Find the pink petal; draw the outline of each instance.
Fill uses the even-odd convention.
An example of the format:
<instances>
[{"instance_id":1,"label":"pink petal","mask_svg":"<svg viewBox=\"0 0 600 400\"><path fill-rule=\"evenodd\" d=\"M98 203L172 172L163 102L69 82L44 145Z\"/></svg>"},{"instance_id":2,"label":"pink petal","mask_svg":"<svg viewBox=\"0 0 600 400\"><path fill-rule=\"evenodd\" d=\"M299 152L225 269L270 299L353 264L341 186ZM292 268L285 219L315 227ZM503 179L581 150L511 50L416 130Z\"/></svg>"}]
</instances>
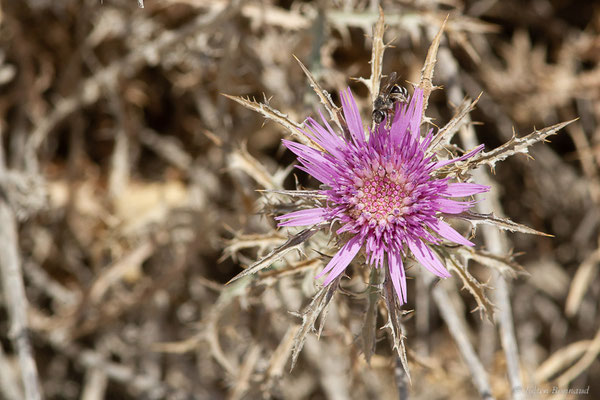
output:
<instances>
[{"instance_id":1,"label":"pink petal","mask_svg":"<svg viewBox=\"0 0 600 400\"><path fill-rule=\"evenodd\" d=\"M304 168L298 167L300 169L305 171L323 183L330 185L332 184L332 177L338 173L333 167L335 166L330 159L326 158L322 153L316 150L302 144L286 140L282 140L282 143L292 152L297 155Z\"/></svg>"},{"instance_id":2,"label":"pink petal","mask_svg":"<svg viewBox=\"0 0 600 400\"><path fill-rule=\"evenodd\" d=\"M434 164L433 168L434 170L442 167L446 165L460 161L462 161L474 155L479 152L484 148L484 147L483 143L470 152L468 153L467 153L460 157L454 159L439 161Z\"/></svg>"},{"instance_id":3,"label":"pink petal","mask_svg":"<svg viewBox=\"0 0 600 400\"><path fill-rule=\"evenodd\" d=\"M420 145L422 151L425 152L429 145L433 139L434 136L433 129L430 129L421 142Z\"/></svg>"},{"instance_id":4,"label":"pink petal","mask_svg":"<svg viewBox=\"0 0 600 400\"><path fill-rule=\"evenodd\" d=\"M329 284L343 272L359 251L363 243L363 237L357 235L348 241L334 256L323 270L315 278L319 278L331 271L324 282L325 286Z\"/></svg>"},{"instance_id":5,"label":"pink petal","mask_svg":"<svg viewBox=\"0 0 600 400\"><path fill-rule=\"evenodd\" d=\"M337 158L343 158L343 153L338 149L343 147L344 143L343 140L332 131L330 126L321 113L321 117L326 125L327 129L322 126L313 119L308 117L306 125L310 133L303 131L306 135L312 139L324 149Z\"/></svg>"},{"instance_id":6,"label":"pink petal","mask_svg":"<svg viewBox=\"0 0 600 400\"><path fill-rule=\"evenodd\" d=\"M415 89L409 104L398 107L394 117L390 133L393 142L398 145L404 144L407 141L412 144L416 145L419 137L419 127L422 111L423 97L422 90L419 89Z\"/></svg>"},{"instance_id":7,"label":"pink petal","mask_svg":"<svg viewBox=\"0 0 600 400\"><path fill-rule=\"evenodd\" d=\"M450 241L460 244L468 246L474 246L474 244L465 238L448 224L441 220L437 219L435 223L429 223L429 227L439 235Z\"/></svg>"},{"instance_id":8,"label":"pink petal","mask_svg":"<svg viewBox=\"0 0 600 400\"><path fill-rule=\"evenodd\" d=\"M440 211L445 213L452 214L458 214L469 209L469 208L473 206L474 202L470 201L465 201L465 202L446 199L442 198L439 198L432 201L438 206Z\"/></svg>"},{"instance_id":9,"label":"pink petal","mask_svg":"<svg viewBox=\"0 0 600 400\"><path fill-rule=\"evenodd\" d=\"M423 98L422 89L416 88L411 99L411 105L413 113L410 116L410 131L414 140L418 142L420 138L420 131L421 117L423 109Z\"/></svg>"},{"instance_id":10,"label":"pink petal","mask_svg":"<svg viewBox=\"0 0 600 400\"><path fill-rule=\"evenodd\" d=\"M410 108L413 103L412 99L410 104L398 106L396 110L390 132L391 137L394 143L398 145L402 143L404 139L407 134L408 126L411 119L407 116L412 114L412 109ZM386 125L380 124L380 131L383 127Z\"/></svg>"},{"instance_id":11,"label":"pink petal","mask_svg":"<svg viewBox=\"0 0 600 400\"><path fill-rule=\"evenodd\" d=\"M393 285L399 301L400 305L407 303L407 296L406 277L403 265L401 256L402 255L390 252L388 255L388 259L390 275Z\"/></svg>"},{"instance_id":12,"label":"pink petal","mask_svg":"<svg viewBox=\"0 0 600 400\"><path fill-rule=\"evenodd\" d=\"M462 183L451 183L445 188L440 192L441 195L451 197L464 197L469 196L480 193L486 192L490 190L490 186L482 185L471 183Z\"/></svg>"},{"instance_id":13,"label":"pink petal","mask_svg":"<svg viewBox=\"0 0 600 400\"><path fill-rule=\"evenodd\" d=\"M356 103L349 88L345 91L341 91L340 95L342 102L342 106L347 125L356 144L364 144L365 140L361 117Z\"/></svg>"},{"instance_id":14,"label":"pink petal","mask_svg":"<svg viewBox=\"0 0 600 400\"><path fill-rule=\"evenodd\" d=\"M323 208L316 208L312 209L309 209L292 212L281 216L276 217L275 220L288 220L278 223L278 226L301 226L312 225L320 223L326 220L326 216L327 210Z\"/></svg>"},{"instance_id":15,"label":"pink petal","mask_svg":"<svg viewBox=\"0 0 600 400\"><path fill-rule=\"evenodd\" d=\"M424 244L421 240L417 239L413 240L407 240L409 248L419 263L420 263L431 272L440 277L446 278L451 276L450 274L442 264L438 258L429 247Z\"/></svg>"}]
</instances>

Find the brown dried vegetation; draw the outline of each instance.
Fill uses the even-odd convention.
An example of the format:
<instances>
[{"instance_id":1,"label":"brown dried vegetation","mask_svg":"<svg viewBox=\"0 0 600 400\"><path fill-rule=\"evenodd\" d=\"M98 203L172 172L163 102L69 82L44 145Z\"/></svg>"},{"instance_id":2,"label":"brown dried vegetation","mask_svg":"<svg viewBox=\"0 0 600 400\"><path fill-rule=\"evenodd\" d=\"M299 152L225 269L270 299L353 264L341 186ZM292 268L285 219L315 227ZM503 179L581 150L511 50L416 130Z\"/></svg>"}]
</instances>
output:
<instances>
[{"instance_id":1,"label":"brown dried vegetation","mask_svg":"<svg viewBox=\"0 0 600 400\"><path fill-rule=\"evenodd\" d=\"M0 316L0 399L128 399L368 399L522 398L554 388L589 388L590 396L600 396L600 282L597 278L600 257L600 7L589 1L518 1L380 2L385 16L385 27L376 1L284 1L170 0L158 2L110 1L0 1ZM321 106L339 127L337 91L350 84L367 116L381 76L393 71L430 92L426 120L443 128L436 139L451 151L486 143L486 151L469 162L481 165L475 180L494 187L476 216L484 226L477 228L476 249L453 259L454 278L439 283L411 268L408 307L398 311L379 277L362 267L325 289L312 279L336 246L318 229L299 231L295 237L275 228L271 213L304 201L291 188L317 189L316 183L290 167L294 158L280 146L281 137L306 140L296 129ZM519 234L545 231L555 237ZM404 374L400 364L408 364L411 382Z\"/></svg>"}]
</instances>

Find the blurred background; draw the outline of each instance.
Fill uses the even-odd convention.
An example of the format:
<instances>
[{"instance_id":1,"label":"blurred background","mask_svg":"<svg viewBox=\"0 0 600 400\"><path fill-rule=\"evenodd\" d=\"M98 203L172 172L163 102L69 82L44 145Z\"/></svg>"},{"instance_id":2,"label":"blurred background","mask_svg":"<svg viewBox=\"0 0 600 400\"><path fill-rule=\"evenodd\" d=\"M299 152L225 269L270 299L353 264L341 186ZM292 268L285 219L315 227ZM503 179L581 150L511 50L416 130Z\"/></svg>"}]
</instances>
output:
<instances>
[{"instance_id":1,"label":"blurred background","mask_svg":"<svg viewBox=\"0 0 600 400\"><path fill-rule=\"evenodd\" d=\"M561 379L573 388L589 388L588 399L600 397L599 237L600 211L600 3L587 0L376 1L362 0L302 1L146 0L140 9L136 0L1 0L0 7L0 247L3 284L0 312L0 398L11 400L26 398L20 374L27 362L25 323L42 393L48 399L398 399L393 355L383 334L369 365L357 345L365 301L339 292L319 342L311 333L292 373L289 357L300 318L293 314L307 305L314 290L314 280L293 276L244 287L223 285L243 269L287 237L285 232L273 233L273 218L261 214L261 189L273 188L272 181L294 189L293 156L280 145L288 131L220 95L248 96L268 103L297 122L317 115L318 101L293 55L298 57L337 101L337 91L351 86L367 119L371 111L366 87L352 78L370 77L371 35L381 4L386 21L384 73L397 72L404 85L418 81L428 47L445 17L449 16L433 81L444 88L433 93L427 114L441 127L451 118L463 97L482 97L471 116L478 139L489 150L520 134L579 117L556 137L531 149L532 159L518 155L496 166L493 176L501 205L497 213L555 237L509 234L508 246L528 273L509 282L523 381L530 398L559 398L542 393ZM434 305L425 304L426 325L418 327L409 315L405 324L412 379L411 399L479 398L470 375ZM494 326L476 311L473 297L453 279L451 297L467 323L470 339L488 373L495 398L510 398L505 361ZM485 282L486 268L474 265L472 272ZM316 189L315 183L296 171L300 183ZM23 275L25 297L19 293L19 268ZM414 308L416 290L409 289L409 308Z\"/></svg>"}]
</instances>

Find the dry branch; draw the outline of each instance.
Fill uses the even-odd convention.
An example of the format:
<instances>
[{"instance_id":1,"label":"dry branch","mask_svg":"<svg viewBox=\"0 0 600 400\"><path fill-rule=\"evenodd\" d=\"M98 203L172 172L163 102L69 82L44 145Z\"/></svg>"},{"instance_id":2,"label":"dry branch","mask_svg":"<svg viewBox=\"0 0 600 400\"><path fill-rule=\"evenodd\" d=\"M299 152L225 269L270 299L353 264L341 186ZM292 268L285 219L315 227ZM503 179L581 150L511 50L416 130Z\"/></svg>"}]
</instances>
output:
<instances>
[{"instance_id":1,"label":"dry branch","mask_svg":"<svg viewBox=\"0 0 600 400\"><path fill-rule=\"evenodd\" d=\"M339 130L339 132L343 132L342 122L343 118L340 108L334 104L330 94L324 91L313 75L295 55L294 58L298 63L305 74L309 80L311 86L319 98L321 103L325 108L331 120L335 123Z\"/></svg>"},{"instance_id":2,"label":"dry branch","mask_svg":"<svg viewBox=\"0 0 600 400\"><path fill-rule=\"evenodd\" d=\"M260 260L253 264L230 280L229 284L246 276L254 274L265 268L269 267L271 265L276 261L281 258L287 253L299 247L307 240L321 229L322 229L322 226L317 226L303 230L290 238L284 243L276 248Z\"/></svg>"},{"instance_id":3,"label":"dry branch","mask_svg":"<svg viewBox=\"0 0 600 400\"><path fill-rule=\"evenodd\" d=\"M465 330L466 322L460 318L449 297L443 285L437 285L432 291L432 295L439 311L447 326L451 335L455 342L471 374L472 380L476 387L481 398L486 400L490 400L494 399L489 381L488 375L477 355L473 347Z\"/></svg>"},{"instance_id":4,"label":"dry branch","mask_svg":"<svg viewBox=\"0 0 600 400\"><path fill-rule=\"evenodd\" d=\"M386 330L389 332L392 343L392 349L395 350L395 355L396 363L400 363L404 374L410 385L411 383L411 377L407 357L407 352L405 340L404 330L401 318L404 314L398 305L397 299L390 276L389 275L386 269L386 276L383 287L385 303L387 310L387 323L381 328ZM404 378L403 376L397 383L403 382Z\"/></svg>"},{"instance_id":5,"label":"dry branch","mask_svg":"<svg viewBox=\"0 0 600 400\"><path fill-rule=\"evenodd\" d=\"M28 304L25 292L19 250L16 219L11 208L5 200L4 196L0 192L0 255L0 270L4 300L7 307L10 325L9 332L9 337L18 356L22 383L26 400L39 400L43 398L38 380L38 374L29 337L27 315ZM4 173L0 169L0 174Z\"/></svg>"},{"instance_id":6,"label":"dry branch","mask_svg":"<svg viewBox=\"0 0 600 400\"><path fill-rule=\"evenodd\" d=\"M493 212L485 214L469 211L459 214L448 215L451 219L452 217L463 218L467 220L475 226L481 224L492 225L498 229L505 230L512 232L518 232L528 234L551 237L554 235L547 234L533 229L524 225L517 223L506 218L497 217Z\"/></svg>"},{"instance_id":7,"label":"dry branch","mask_svg":"<svg viewBox=\"0 0 600 400\"><path fill-rule=\"evenodd\" d=\"M371 76L369 81L363 82L368 84L367 86L370 92L371 104L373 104L379 93L382 75L383 59L384 53L386 46L384 42L385 20L383 10L379 5L379 17L376 24L373 29L372 48L372 52L370 64L371 64Z\"/></svg>"},{"instance_id":8,"label":"dry branch","mask_svg":"<svg viewBox=\"0 0 600 400\"><path fill-rule=\"evenodd\" d=\"M294 348L292 354L292 360L290 370L293 369L297 361L299 355L304 345L307 336L310 331L315 330L315 325L319 316L321 315L321 325L318 332L321 332L324 324L325 312L334 294L337 290L338 285L341 278L337 278L327 286L320 289L314 296L310 303L302 313L302 323L294 338Z\"/></svg>"},{"instance_id":9,"label":"dry branch","mask_svg":"<svg viewBox=\"0 0 600 400\"><path fill-rule=\"evenodd\" d=\"M260 114L267 119L271 120L279 124L290 132L292 136L297 138L302 144L322 150L320 146L307 136L303 134L303 126L294 121L290 120L288 116L264 103L260 103L252 100L240 97L223 94L227 98L236 102L247 108Z\"/></svg>"},{"instance_id":10,"label":"dry branch","mask_svg":"<svg viewBox=\"0 0 600 400\"><path fill-rule=\"evenodd\" d=\"M499 147L489 152L482 152L470 159L467 163L473 166L478 166L484 164L489 165L492 170L493 171L497 162L502 161L511 156L517 154L529 154L529 147L538 142L545 141L547 137L557 134L561 129L575 121L576 119L564 122L545 128L541 130L537 130L521 138L517 138L514 134L511 140Z\"/></svg>"},{"instance_id":11,"label":"dry branch","mask_svg":"<svg viewBox=\"0 0 600 400\"><path fill-rule=\"evenodd\" d=\"M593 362L597 360L600 353L600 331L599 329L596 335L582 357L570 368L556 379L558 386L562 388L566 387L583 372L590 367Z\"/></svg>"},{"instance_id":12,"label":"dry branch","mask_svg":"<svg viewBox=\"0 0 600 400\"><path fill-rule=\"evenodd\" d=\"M481 93L476 99L472 101L465 99L460 106L458 111L452 119L442 128L438 130L428 148L429 149L436 149L440 144L445 145L449 145L450 141L462 126L466 123L465 118L475 107L481 97Z\"/></svg>"},{"instance_id":13,"label":"dry branch","mask_svg":"<svg viewBox=\"0 0 600 400\"><path fill-rule=\"evenodd\" d=\"M207 14L200 15L187 24L177 30L163 32L158 38L133 52L123 59L116 61L92 75L81 83L73 96L60 99L52 108L52 112L35 126L26 146L27 152L25 159L28 171L33 172L37 171L37 152L49 133L61 122L77 110L95 102L100 98L103 88L114 88L118 83L117 77L126 71L129 73L140 68L161 53L170 48L185 38L192 35L201 30L209 30L215 28L227 18L237 12L237 1L233 1L232 4L215 4Z\"/></svg>"},{"instance_id":14,"label":"dry branch","mask_svg":"<svg viewBox=\"0 0 600 400\"><path fill-rule=\"evenodd\" d=\"M440 43L448 18L448 15L444 20L437 34L434 38L429 48L425 62L421 71L421 77L417 87L423 90L423 118L425 118L425 112L428 108L429 98L432 92L436 88L433 84L433 76L434 70L437 60L437 54Z\"/></svg>"},{"instance_id":15,"label":"dry branch","mask_svg":"<svg viewBox=\"0 0 600 400\"><path fill-rule=\"evenodd\" d=\"M448 5L429 1L424 8L407 2L381 2L386 16L375 1L346 0L342 2L193 0L93 4L74 1L3 1L0 46L0 138L0 200L12 213L16 230L3 220L0 230L3 267L11 260L9 235L16 241L21 287L27 304L16 313L7 288L1 289L5 329L19 319L32 332L31 341L7 328L0 336L0 397L12 400L26 399L22 364L36 360L45 397L93 400L108 398L272 398L299 399L427 398L448 392L457 399L480 396L467 380L479 378L458 367L451 335L432 304L431 286L414 273L422 267L406 262L409 297L401 308L389 280L369 282L361 254L338 285L338 297L323 288L311 310L304 306L315 293L314 275L325 266L337 237L321 232L262 264L256 275L224 285L233 276L287 241L287 234L277 229L271 216L327 204L326 187L301 172L288 176L295 166L280 140L283 134L322 151L301 133L305 116L303 81L312 85L335 132L348 133L335 93L359 75L361 84L349 83L366 120L386 67L427 88L425 121L442 125L427 150L436 160L457 157L485 140L487 152L477 155L478 165L493 167L512 154L527 154L502 164L494 183L484 168L468 177L468 161L440 168L434 177L490 185L491 192L474 198L481 206L477 213L444 215L460 233L470 232L473 249L446 244L435 250L455 277L443 284L467 336L489 375L489 382L496 396L522 400L533 385L596 389L599 295L598 264L600 135L598 25L577 17L592 15L580 2L563 2L565 7L537 10L519 0L473 2L454 8L441 31ZM249 101L264 117L240 109L218 93L264 94L277 96L288 116L265 104ZM581 118L550 146L534 145L575 117ZM496 325L467 315L475 307L495 315ZM511 134L535 125L554 125L518 139ZM305 310L303 321L290 317L289 310ZM291 55L311 62L299 68ZM297 365L287 373L294 354Z\"/></svg>"},{"instance_id":16,"label":"dry branch","mask_svg":"<svg viewBox=\"0 0 600 400\"><path fill-rule=\"evenodd\" d=\"M595 280L600 262L600 248L588 256L582 263L577 270L573 278L566 301L565 308L565 314L571 317L575 316L578 312L584 296L589 287Z\"/></svg>"}]
</instances>

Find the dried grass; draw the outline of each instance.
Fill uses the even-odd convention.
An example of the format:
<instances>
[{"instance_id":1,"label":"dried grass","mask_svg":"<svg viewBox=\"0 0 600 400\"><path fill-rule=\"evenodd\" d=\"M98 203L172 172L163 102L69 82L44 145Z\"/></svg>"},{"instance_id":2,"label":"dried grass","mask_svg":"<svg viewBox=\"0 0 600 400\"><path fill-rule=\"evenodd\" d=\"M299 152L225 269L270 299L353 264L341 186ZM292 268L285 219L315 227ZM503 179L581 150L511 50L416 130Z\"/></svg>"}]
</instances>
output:
<instances>
[{"instance_id":1,"label":"dried grass","mask_svg":"<svg viewBox=\"0 0 600 400\"><path fill-rule=\"evenodd\" d=\"M552 388L589 388L590 399L600 396L600 283L597 278L600 249L600 13L594 2L473 2L419 3L383 1L247 1L169 0L164 2L7 0L0 2L0 268L2 279L0 333L0 397L8 399L260 399L366 399L524 398L530 395L555 399ZM477 179L494 187L477 215L477 250L454 257L455 278L439 284L409 268L409 309L398 310L388 279L359 268L327 289L319 288L313 277L330 255L315 250L334 246L319 227L290 233L275 230L272 215L302 204L317 184L289 166L294 160L279 144L282 137L313 143L299 131L305 118L320 109L342 131L338 91L350 84L366 117L383 76L393 72L427 90L427 121L442 127L434 140L453 154L484 142L487 150L462 166L482 165ZM554 237L524 235L544 232Z\"/></svg>"}]
</instances>

